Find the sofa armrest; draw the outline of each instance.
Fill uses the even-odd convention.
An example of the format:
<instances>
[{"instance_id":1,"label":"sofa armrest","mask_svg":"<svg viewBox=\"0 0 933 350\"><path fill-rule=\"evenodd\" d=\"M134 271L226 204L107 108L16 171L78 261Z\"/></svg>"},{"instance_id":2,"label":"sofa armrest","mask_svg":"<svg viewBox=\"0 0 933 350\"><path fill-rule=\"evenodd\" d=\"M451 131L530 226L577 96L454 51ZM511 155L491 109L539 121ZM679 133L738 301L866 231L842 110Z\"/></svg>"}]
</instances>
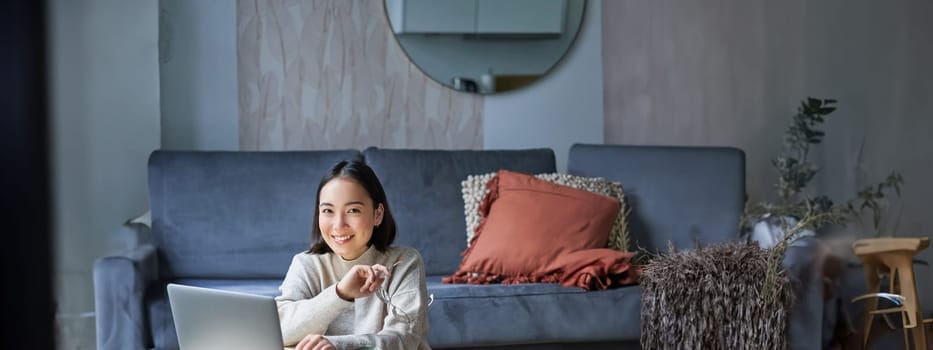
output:
<instances>
[{"instance_id":1,"label":"sofa armrest","mask_svg":"<svg viewBox=\"0 0 933 350\"><path fill-rule=\"evenodd\" d=\"M93 274L95 301L97 349L145 349L150 347L150 336L147 326L144 298L147 287L158 278L158 265L156 249L152 244L142 244L122 255L101 257L94 262Z\"/></svg>"},{"instance_id":2,"label":"sofa armrest","mask_svg":"<svg viewBox=\"0 0 933 350\"><path fill-rule=\"evenodd\" d=\"M786 274L790 279L795 300L787 316L788 348L796 350L801 349L822 349L825 341L824 332L824 311L825 305L824 298L824 264L829 254L829 249L819 240L811 237L807 237L798 240L788 247L782 264Z\"/></svg>"},{"instance_id":3,"label":"sofa armrest","mask_svg":"<svg viewBox=\"0 0 933 350\"><path fill-rule=\"evenodd\" d=\"M119 243L120 248L126 250L132 250L143 245L153 243L150 227L142 223L132 222L126 222L118 229L114 240Z\"/></svg>"}]
</instances>

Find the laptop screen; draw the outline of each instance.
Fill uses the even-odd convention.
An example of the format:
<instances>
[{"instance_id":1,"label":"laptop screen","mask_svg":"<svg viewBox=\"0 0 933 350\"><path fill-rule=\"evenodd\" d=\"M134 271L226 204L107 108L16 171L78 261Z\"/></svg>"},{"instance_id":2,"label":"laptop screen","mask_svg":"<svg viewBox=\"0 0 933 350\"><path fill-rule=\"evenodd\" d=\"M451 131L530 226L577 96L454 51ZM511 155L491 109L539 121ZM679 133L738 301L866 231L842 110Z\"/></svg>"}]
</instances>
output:
<instances>
[{"instance_id":1,"label":"laptop screen","mask_svg":"<svg viewBox=\"0 0 933 350\"><path fill-rule=\"evenodd\" d=\"M276 304L273 297L177 284L169 284L167 288L172 314L181 350L201 350L214 349L237 350L278 349L284 348Z\"/></svg>"}]
</instances>

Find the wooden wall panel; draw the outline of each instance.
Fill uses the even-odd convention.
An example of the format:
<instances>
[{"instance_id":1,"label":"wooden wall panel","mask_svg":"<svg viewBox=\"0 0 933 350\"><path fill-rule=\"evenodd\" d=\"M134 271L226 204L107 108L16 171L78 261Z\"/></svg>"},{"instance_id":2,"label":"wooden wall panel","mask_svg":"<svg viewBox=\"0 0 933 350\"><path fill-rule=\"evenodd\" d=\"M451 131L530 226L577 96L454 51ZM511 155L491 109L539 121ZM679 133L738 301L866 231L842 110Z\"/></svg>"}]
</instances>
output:
<instances>
[{"instance_id":1,"label":"wooden wall panel","mask_svg":"<svg viewBox=\"0 0 933 350\"><path fill-rule=\"evenodd\" d=\"M282 1L239 0L237 4L237 22L240 148L246 150L365 148L369 146L449 149L482 148L482 124L483 100L481 96L456 92L434 82L411 63L396 43L385 16L382 1L354 1L332 0Z\"/></svg>"},{"instance_id":2,"label":"wooden wall panel","mask_svg":"<svg viewBox=\"0 0 933 350\"><path fill-rule=\"evenodd\" d=\"M933 195L933 185L927 179L933 178L933 137L933 101L928 97L933 88L933 46L928 43L933 24L925 19L933 14L933 3L898 0L881 4L871 1L774 1L714 0L702 2L619 0L602 2L605 138L607 143L626 144L723 145L741 147L747 155L747 185L751 201L774 200L776 176L769 161L780 153L782 136L800 100L808 96L839 99L839 108L825 124L825 143L813 148L810 158L822 168L811 184L813 194L827 194L838 202L853 198L858 188L881 181L893 168L901 171L906 181L904 199L893 202L892 219L900 215L900 234L929 236L933 222L926 204Z\"/></svg>"}]
</instances>

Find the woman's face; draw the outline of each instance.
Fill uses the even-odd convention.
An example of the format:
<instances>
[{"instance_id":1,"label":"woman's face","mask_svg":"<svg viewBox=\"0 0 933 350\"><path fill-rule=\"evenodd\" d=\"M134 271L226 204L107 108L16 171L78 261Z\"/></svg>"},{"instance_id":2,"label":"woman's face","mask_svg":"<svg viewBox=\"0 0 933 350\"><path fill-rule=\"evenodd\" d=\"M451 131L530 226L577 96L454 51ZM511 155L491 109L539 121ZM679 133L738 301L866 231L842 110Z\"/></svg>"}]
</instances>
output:
<instances>
[{"instance_id":1,"label":"woman's face","mask_svg":"<svg viewBox=\"0 0 933 350\"><path fill-rule=\"evenodd\" d=\"M381 224L384 210L381 204L375 207L367 191L359 184L352 180L344 178L335 178L324 185L320 191L318 212L319 228L326 243L334 252L347 260L355 260L365 252L368 248L367 244L371 237L375 226Z\"/></svg>"}]
</instances>

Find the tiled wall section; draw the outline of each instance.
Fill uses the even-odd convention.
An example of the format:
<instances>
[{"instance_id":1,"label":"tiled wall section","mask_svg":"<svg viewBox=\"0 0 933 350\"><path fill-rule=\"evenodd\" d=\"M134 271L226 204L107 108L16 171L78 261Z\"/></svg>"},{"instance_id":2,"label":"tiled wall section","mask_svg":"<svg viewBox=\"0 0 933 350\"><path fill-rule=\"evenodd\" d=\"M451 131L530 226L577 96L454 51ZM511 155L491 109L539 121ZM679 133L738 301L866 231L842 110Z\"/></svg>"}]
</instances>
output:
<instances>
[{"instance_id":1,"label":"tiled wall section","mask_svg":"<svg viewBox=\"0 0 933 350\"><path fill-rule=\"evenodd\" d=\"M385 15L382 1L352 1L330 0L282 1L239 0L237 4L237 39L239 86L239 143L242 150L320 149L363 148L370 146L449 149L482 148L482 123L483 100L480 96L458 93L440 85L426 76L411 63L395 41Z\"/></svg>"}]
</instances>

